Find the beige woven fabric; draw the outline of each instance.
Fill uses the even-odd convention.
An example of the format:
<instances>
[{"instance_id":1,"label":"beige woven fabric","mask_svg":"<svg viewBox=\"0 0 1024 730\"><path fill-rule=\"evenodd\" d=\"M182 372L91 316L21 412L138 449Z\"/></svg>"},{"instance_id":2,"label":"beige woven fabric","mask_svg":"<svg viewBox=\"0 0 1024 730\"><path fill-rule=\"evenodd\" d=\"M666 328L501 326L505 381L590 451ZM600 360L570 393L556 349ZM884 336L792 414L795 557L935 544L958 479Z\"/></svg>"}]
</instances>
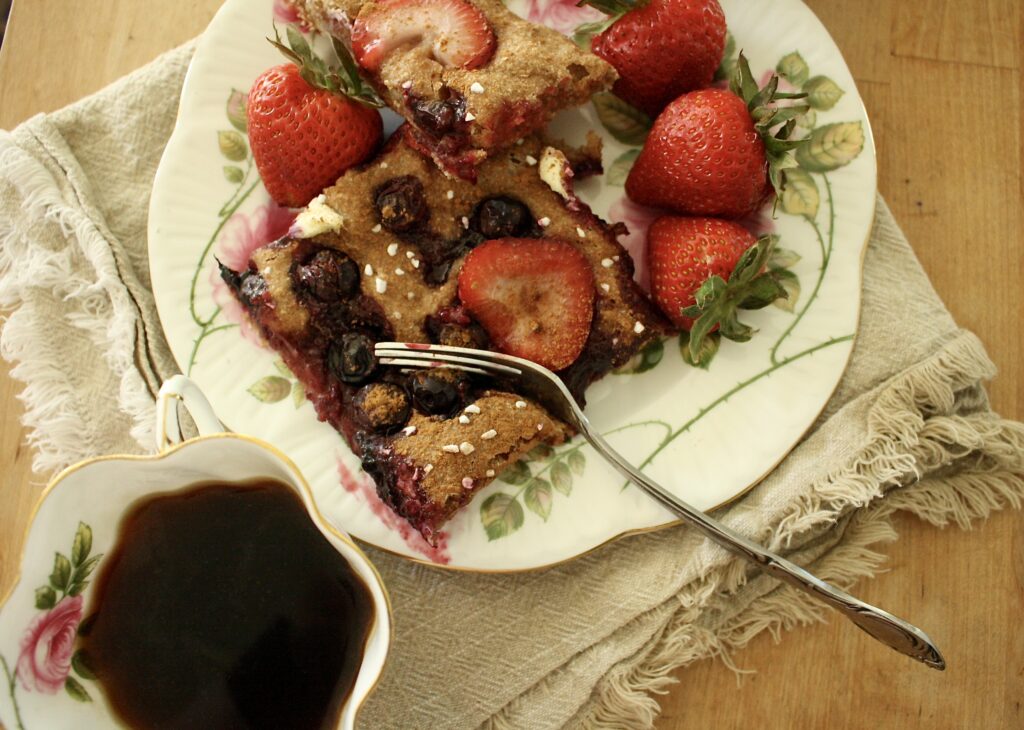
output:
<instances>
[{"instance_id":1,"label":"beige woven fabric","mask_svg":"<svg viewBox=\"0 0 1024 730\"><path fill-rule=\"evenodd\" d=\"M369 728L647 727L658 710L650 691L663 688L675 667L712 655L726 658L758 633L816 619L819 609L681 528L625 539L557 568L517 575L450 574L371 551L393 597L395 643L383 680L360 717ZM12 313L4 326L0 347L26 385L24 397L39 469L51 469L93 454L150 449L153 395L161 380L176 371L159 327L148 283L145 225L150 183L175 117L178 94L192 47L187 45L90 98L0 135L0 307ZM882 201L865 261L863 311L853 358L840 387L808 436L765 481L720 515L731 526L809 565L820 575L843 586L871 573L881 559L870 546L895 537L889 518L897 510L908 510L935 524L966 523L1008 503L1019 506L1024 489L1024 427L991 414L981 382L995 373L977 338L958 328L940 302Z\"/></svg>"}]
</instances>

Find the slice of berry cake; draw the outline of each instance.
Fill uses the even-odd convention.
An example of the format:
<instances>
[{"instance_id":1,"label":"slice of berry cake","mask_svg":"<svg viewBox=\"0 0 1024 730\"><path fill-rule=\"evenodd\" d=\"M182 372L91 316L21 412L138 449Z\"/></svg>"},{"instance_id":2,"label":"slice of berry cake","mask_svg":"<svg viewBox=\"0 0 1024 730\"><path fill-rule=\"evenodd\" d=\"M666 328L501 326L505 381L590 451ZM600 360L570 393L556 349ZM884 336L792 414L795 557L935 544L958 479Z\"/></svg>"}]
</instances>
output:
<instances>
[{"instance_id":1,"label":"slice of berry cake","mask_svg":"<svg viewBox=\"0 0 1024 730\"><path fill-rule=\"evenodd\" d=\"M552 366L581 401L587 385L625 362L651 340L667 333L670 327L632 280L632 261L615 239L619 232L596 217L572 192L573 160L578 171L600 169L591 149L567 154L533 136L482 163L476 185L442 176L429 160L408 146L400 130L373 164L349 171L301 212L289 236L254 251L248 271L222 270L222 275L272 346L302 383L319 416L341 432L376 483L381 499L432 542L441 526L482 487L537 444L559 444L572 434L570 428L507 384L444 368L407 373L376 363L373 343L394 340L499 349Z\"/></svg>"},{"instance_id":2,"label":"slice of berry cake","mask_svg":"<svg viewBox=\"0 0 1024 730\"><path fill-rule=\"evenodd\" d=\"M410 141L432 157L445 172L470 180L475 179L477 165L493 150L502 148L545 125L555 112L583 104L596 92L608 89L618 76L611 66L552 29L523 20L505 8L500 0L296 0L297 9L311 27L351 43L356 61L388 105L407 120L411 128Z\"/></svg>"}]
</instances>

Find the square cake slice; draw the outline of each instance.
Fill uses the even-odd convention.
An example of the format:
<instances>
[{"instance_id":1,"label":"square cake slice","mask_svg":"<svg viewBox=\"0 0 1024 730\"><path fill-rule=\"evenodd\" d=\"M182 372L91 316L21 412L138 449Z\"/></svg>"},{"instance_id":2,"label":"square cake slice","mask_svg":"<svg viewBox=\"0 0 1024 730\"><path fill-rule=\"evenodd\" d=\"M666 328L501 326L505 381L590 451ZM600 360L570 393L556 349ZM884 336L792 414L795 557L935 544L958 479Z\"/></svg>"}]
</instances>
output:
<instances>
[{"instance_id":1,"label":"square cake slice","mask_svg":"<svg viewBox=\"0 0 1024 730\"><path fill-rule=\"evenodd\" d=\"M671 328L632 280L632 261L615 238L620 231L605 224L573 195L573 175L600 168L593 149L565 153L534 136L497 154L480 165L477 185L442 176L431 162L406 144L401 129L372 164L349 171L301 212L288 236L254 251L247 271L222 270L222 275L262 332L303 385L319 416L342 434L375 482L381 499L433 544L442 525L478 491L537 444L561 444L573 431L509 384L441 367L409 373L375 362L373 343L392 340L493 348L488 331L475 320L459 298L459 272L469 254L499 239L561 241L587 264L587 286L593 286L591 327L578 357L558 373L580 401L588 384L629 360L641 348Z\"/></svg>"},{"instance_id":2,"label":"square cake slice","mask_svg":"<svg viewBox=\"0 0 1024 730\"><path fill-rule=\"evenodd\" d=\"M493 150L502 148L543 127L557 111L582 105L595 93L610 88L618 75L608 63L585 51L554 30L523 20L505 8L500 0L297 0L298 10L310 26L350 43L357 61L384 101L410 124L410 141L431 157L447 173L474 181L477 167Z\"/></svg>"}]
</instances>

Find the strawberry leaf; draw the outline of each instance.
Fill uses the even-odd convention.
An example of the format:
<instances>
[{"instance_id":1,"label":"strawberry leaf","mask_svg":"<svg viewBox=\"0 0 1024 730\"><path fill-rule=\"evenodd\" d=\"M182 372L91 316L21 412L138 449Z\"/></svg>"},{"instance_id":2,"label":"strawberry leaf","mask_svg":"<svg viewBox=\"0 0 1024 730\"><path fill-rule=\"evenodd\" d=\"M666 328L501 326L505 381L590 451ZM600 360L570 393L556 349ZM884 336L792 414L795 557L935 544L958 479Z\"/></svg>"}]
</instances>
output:
<instances>
[{"instance_id":1,"label":"strawberry leaf","mask_svg":"<svg viewBox=\"0 0 1024 730\"><path fill-rule=\"evenodd\" d=\"M720 81L732 79L736 69L736 49L735 40L731 33L727 31L722 60L714 75L714 81Z\"/></svg>"},{"instance_id":2,"label":"strawberry leaf","mask_svg":"<svg viewBox=\"0 0 1024 730\"><path fill-rule=\"evenodd\" d=\"M617 20L617 16L613 16L604 20L584 23L577 26L574 31L572 37L573 42L584 51L590 51L593 38L606 30Z\"/></svg>"},{"instance_id":3,"label":"strawberry leaf","mask_svg":"<svg viewBox=\"0 0 1024 730\"><path fill-rule=\"evenodd\" d=\"M798 276L793 272L787 269L779 269L772 272L779 284L786 292L786 296L775 300L772 304L784 310L791 313L795 311L795 307L800 294L800 284Z\"/></svg>"},{"instance_id":4,"label":"strawberry leaf","mask_svg":"<svg viewBox=\"0 0 1024 730\"><path fill-rule=\"evenodd\" d=\"M781 298L787 298L787 292L773 273L765 273L752 280L746 296L738 306L743 309L754 310L763 308Z\"/></svg>"},{"instance_id":5,"label":"strawberry leaf","mask_svg":"<svg viewBox=\"0 0 1024 730\"><path fill-rule=\"evenodd\" d=\"M720 335L716 332L704 337L700 350L695 352L691 350L690 345L691 340L690 333L684 330L680 333L679 342L680 353L684 361L692 366L707 370L720 345Z\"/></svg>"},{"instance_id":6,"label":"strawberry leaf","mask_svg":"<svg viewBox=\"0 0 1024 730\"><path fill-rule=\"evenodd\" d=\"M774 270L790 268L801 260L801 256L794 251L776 246L772 251L768 263L770 269Z\"/></svg>"}]
</instances>

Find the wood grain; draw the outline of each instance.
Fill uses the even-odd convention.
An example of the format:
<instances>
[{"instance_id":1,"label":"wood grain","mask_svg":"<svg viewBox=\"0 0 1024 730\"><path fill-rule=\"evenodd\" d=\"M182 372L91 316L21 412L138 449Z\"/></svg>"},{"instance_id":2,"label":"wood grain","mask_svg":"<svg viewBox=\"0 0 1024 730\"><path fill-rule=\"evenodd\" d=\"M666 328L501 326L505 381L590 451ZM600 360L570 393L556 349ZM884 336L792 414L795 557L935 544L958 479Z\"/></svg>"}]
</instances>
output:
<instances>
[{"instance_id":1,"label":"wood grain","mask_svg":"<svg viewBox=\"0 0 1024 730\"><path fill-rule=\"evenodd\" d=\"M1024 418L1024 348L1020 323L1024 308L1024 255L1021 126L1021 9L1018 0L924 0L920 2L809 0L844 52L867 106L879 151L880 187L937 289L959 322L979 334L1001 372L990 388L994 408L1007 417ZM839 619L789 634L778 645L763 635L735 657L738 666L758 671L741 682L720 662L705 662L677 672L678 682L663 699L658 728L741 727L1024 727L1024 635L1018 627L1024 611L1024 526L1019 513L1006 511L972 531L938 530L905 518L898 523L901 539L883 550L889 555L888 572L856 588L856 594L926 627L946 653L951 668L945 673L930 671L890 653ZM85 0L75 5L74 20L60 21L68 12L67 0L16 0L0 59L0 127L10 128L33 114L56 109L100 87L200 32L217 9L218 0ZM0 597L12 585L25 522L45 475L32 476L15 384L3 366L0 381Z\"/></svg>"}]
</instances>

